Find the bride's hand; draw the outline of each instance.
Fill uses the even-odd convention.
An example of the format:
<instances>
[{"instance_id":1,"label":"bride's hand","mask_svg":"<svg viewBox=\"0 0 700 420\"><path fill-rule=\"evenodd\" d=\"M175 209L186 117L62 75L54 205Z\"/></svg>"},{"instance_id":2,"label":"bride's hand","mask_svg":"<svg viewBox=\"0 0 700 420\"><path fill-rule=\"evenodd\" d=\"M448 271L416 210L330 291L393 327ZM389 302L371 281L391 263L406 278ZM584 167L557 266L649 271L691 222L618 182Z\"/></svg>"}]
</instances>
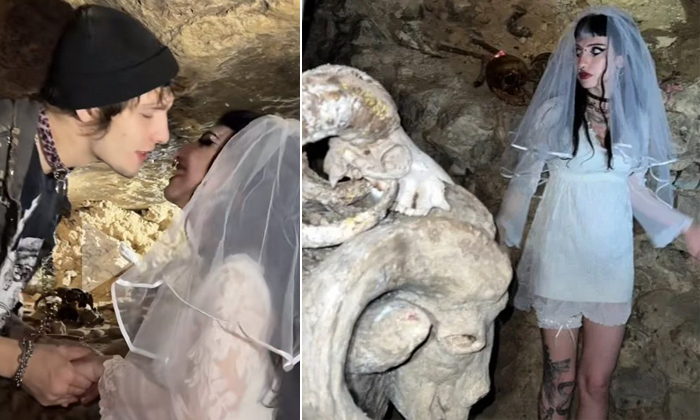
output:
<instances>
[{"instance_id":1,"label":"bride's hand","mask_svg":"<svg viewBox=\"0 0 700 420\"><path fill-rule=\"evenodd\" d=\"M693 225L685 231L684 236L685 241L687 249L690 254L697 259L700 259L700 225L693 223Z\"/></svg>"},{"instance_id":2,"label":"bride's hand","mask_svg":"<svg viewBox=\"0 0 700 420\"><path fill-rule=\"evenodd\" d=\"M87 404L96 399L99 395L98 383L104 371L104 362L112 357L110 356L103 356L96 354L91 355L72 362L75 368L84 376L88 378L92 381L92 386L83 394L79 397L82 404Z\"/></svg>"}]
</instances>

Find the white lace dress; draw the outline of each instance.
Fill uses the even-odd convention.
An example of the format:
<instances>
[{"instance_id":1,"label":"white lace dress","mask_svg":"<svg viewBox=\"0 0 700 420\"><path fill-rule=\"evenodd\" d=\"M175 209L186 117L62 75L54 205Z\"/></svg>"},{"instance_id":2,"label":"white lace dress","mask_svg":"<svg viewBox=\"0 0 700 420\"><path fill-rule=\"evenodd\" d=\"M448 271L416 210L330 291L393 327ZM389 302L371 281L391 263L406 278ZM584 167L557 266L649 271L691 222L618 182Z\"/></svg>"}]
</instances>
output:
<instances>
[{"instance_id":1,"label":"white lace dress","mask_svg":"<svg viewBox=\"0 0 700 420\"><path fill-rule=\"evenodd\" d=\"M692 224L692 219L673 209L655 197L645 185L643 174L630 174L630 165L622 158L613 156L612 170L608 170L606 150L596 141L595 133L591 130L590 135L595 147L589 144L582 129L578 155L570 160L556 159L547 163L550 176L530 230L517 271L518 288L513 304L522 311L535 307L540 327L546 328L567 327L566 320L582 315L594 322L605 325L621 325L626 323L631 313L634 278L633 216L638 220L657 247L665 246ZM527 215L529 198L540 179L512 180L497 219L506 232L506 242L511 246L518 246L521 242L523 226Z\"/></svg>"},{"instance_id":2,"label":"white lace dress","mask_svg":"<svg viewBox=\"0 0 700 420\"><path fill-rule=\"evenodd\" d=\"M103 420L228 420L243 419L267 420L273 418L273 409L267 407L271 385L272 362L269 351L243 338L225 331L218 322L201 316L197 324L187 330L198 330L198 339L186 351L185 365L177 368L183 370L184 381L173 389L165 389L150 379L139 366L139 356L130 353L125 359L117 357L106 362L104 374L99 383L100 397L100 412ZM226 286L213 296L211 304L228 322L245 324L247 334L259 337L266 335L270 328L270 303L266 285L260 276L256 282L249 277L241 277L235 267L224 265L218 275L227 276ZM183 343L173 342L168 345L177 346Z\"/></svg>"}]
</instances>

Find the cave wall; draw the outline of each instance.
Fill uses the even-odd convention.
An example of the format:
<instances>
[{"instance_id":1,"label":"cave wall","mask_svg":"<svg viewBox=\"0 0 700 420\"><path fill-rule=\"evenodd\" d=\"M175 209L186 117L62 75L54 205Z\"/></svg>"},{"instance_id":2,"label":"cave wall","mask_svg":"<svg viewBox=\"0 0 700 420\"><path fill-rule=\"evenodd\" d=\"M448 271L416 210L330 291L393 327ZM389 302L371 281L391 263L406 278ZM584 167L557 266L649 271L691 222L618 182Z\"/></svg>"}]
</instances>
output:
<instances>
[{"instance_id":1,"label":"cave wall","mask_svg":"<svg viewBox=\"0 0 700 420\"><path fill-rule=\"evenodd\" d=\"M310 24L304 49L303 70L330 63L351 65L369 73L386 87L398 104L404 127L413 140L495 213L507 184L499 173L498 163L505 147L507 131L524 113L525 107L511 106L497 99L485 85L475 89L472 84L480 71L479 59L451 54L433 54L438 42L477 52L485 52L469 42L469 35L476 34L493 46L528 60L539 53L554 51L559 36L577 13L589 6L603 3L618 6L633 14L656 62L657 73L680 160L674 164L679 209L700 219L700 41L700 2L689 0L618 0L606 1L566 0L520 1L452 0L402 0L391 2L317 0L305 20ZM681 238L665 249L655 250L639 228L635 236L637 274L633 310L612 386L611 419L700 419L700 265L690 260ZM536 390L540 384L542 363L540 334L533 313L514 312L503 320L494 381L496 400L477 419L536 419ZM506 22L517 4L529 12L517 22L532 30L532 37L515 37L506 30ZM517 260L519 251L513 250L513 259Z\"/></svg>"}]
</instances>

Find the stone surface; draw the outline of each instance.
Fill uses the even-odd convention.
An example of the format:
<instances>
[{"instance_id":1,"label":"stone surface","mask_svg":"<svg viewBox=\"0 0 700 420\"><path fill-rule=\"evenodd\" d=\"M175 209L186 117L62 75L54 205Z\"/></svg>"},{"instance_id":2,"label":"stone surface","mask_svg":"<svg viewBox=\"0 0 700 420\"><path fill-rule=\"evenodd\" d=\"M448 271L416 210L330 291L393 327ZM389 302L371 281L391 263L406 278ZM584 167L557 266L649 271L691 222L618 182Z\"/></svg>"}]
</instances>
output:
<instances>
[{"instance_id":1,"label":"stone surface","mask_svg":"<svg viewBox=\"0 0 700 420\"><path fill-rule=\"evenodd\" d=\"M673 388L669 395L665 409L665 417L671 419L692 419L697 417L697 415L700 411L700 395L698 392L680 388Z\"/></svg>"},{"instance_id":2,"label":"stone surface","mask_svg":"<svg viewBox=\"0 0 700 420\"><path fill-rule=\"evenodd\" d=\"M180 213L179 208L167 202L156 205L147 211L138 212L119 208L111 202L92 202L90 207L75 209L69 217L61 221L57 229L58 242L54 252L54 264L56 275L56 282L60 285L82 288L87 291L92 290L104 282L111 279L129 265L120 253L118 246L122 243L137 253L143 255L153 245L160 235L169 225L173 218Z\"/></svg>"},{"instance_id":3,"label":"stone surface","mask_svg":"<svg viewBox=\"0 0 700 420\"><path fill-rule=\"evenodd\" d=\"M675 182L676 187L680 189L687 190L693 190L697 189L700 184L700 167L697 163L693 163L681 172L679 176Z\"/></svg>"},{"instance_id":4,"label":"stone surface","mask_svg":"<svg viewBox=\"0 0 700 420\"><path fill-rule=\"evenodd\" d=\"M652 408L662 405L668 389L667 381L663 374L653 371L643 370L639 368L619 368L613 377L611 385L611 398L616 409L626 410L634 408Z\"/></svg>"}]
</instances>

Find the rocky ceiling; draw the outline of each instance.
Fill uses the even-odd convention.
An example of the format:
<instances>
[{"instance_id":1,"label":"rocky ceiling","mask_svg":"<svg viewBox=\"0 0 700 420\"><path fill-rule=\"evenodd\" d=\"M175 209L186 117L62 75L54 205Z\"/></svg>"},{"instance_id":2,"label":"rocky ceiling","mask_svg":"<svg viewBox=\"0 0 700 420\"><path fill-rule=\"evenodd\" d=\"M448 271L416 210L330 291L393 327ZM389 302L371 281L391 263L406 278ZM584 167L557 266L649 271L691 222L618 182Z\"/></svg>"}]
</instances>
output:
<instances>
[{"instance_id":1,"label":"rocky ceiling","mask_svg":"<svg viewBox=\"0 0 700 420\"><path fill-rule=\"evenodd\" d=\"M71 174L69 196L74 204L89 200L110 200L122 208L133 209L146 208L163 200L162 191L170 175L172 155L183 143L196 137L222 113L230 109L249 109L298 118L299 108L300 0L68 0L72 5L99 4L121 9L139 18L165 43L170 46L180 63L182 80L188 89L177 99L171 114L171 142L157 149L137 178L126 179L115 174L104 165L98 164Z\"/></svg>"}]
</instances>

